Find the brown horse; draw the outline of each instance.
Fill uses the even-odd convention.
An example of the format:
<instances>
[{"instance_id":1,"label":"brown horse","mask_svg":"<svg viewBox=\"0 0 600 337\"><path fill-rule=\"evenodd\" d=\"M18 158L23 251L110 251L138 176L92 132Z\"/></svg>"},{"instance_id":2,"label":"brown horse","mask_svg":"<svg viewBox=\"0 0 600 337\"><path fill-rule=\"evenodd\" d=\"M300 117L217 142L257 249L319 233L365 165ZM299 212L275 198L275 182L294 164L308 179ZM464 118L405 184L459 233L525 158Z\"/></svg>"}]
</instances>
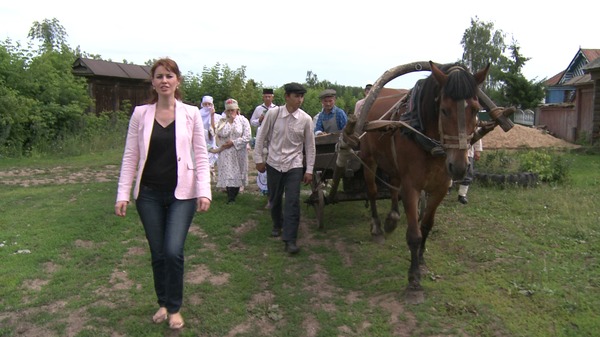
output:
<instances>
[{"instance_id":1,"label":"brown horse","mask_svg":"<svg viewBox=\"0 0 600 337\"><path fill-rule=\"evenodd\" d=\"M411 260L408 277L408 293L422 290L420 282L421 275L420 266L426 264L423 257L426 240L433 226L436 210L446 195L452 179L461 181L468 168L467 149L476 127L476 116L481 107L478 101L478 85L482 83L487 75L489 66L473 75L463 67L455 65L437 66L431 62L431 75L423 81L419 96L412 101L418 105L422 123L422 134L440 143L445 152L445 156L433 156L414 140L414 134L402 132L400 128L389 127L393 121L386 127L366 132L360 142L360 156L363 161L365 181L372 214L371 233L374 239L381 241L384 236L378 215L376 201L377 192L376 173L378 168L388 176L391 195L391 210L386 219L385 232L390 234L395 228L399 217L398 206L398 193L400 196L408 222L406 238L411 254ZM376 99L366 117L365 130L369 130L369 123L376 124L382 122L374 122L391 109L397 109L397 101ZM419 201L422 190L428 195L425 209L419 214Z\"/></svg>"}]
</instances>

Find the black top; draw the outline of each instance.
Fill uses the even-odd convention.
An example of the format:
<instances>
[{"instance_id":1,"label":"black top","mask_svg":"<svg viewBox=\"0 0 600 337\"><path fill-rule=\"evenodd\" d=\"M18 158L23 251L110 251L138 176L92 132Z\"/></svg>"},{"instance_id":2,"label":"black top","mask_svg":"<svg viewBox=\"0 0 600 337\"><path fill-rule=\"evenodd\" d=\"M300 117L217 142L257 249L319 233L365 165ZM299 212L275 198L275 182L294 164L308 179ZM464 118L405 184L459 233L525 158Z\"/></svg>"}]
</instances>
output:
<instances>
[{"instance_id":1,"label":"black top","mask_svg":"<svg viewBox=\"0 0 600 337\"><path fill-rule=\"evenodd\" d=\"M177 182L177 163L175 133L175 122L173 122L166 127L162 127L155 119L154 123L149 146L148 155L143 172L141 181L141 185L151 188L155 190L168 192L170 191L174 192Z\"/></svg>"}]
</instances>

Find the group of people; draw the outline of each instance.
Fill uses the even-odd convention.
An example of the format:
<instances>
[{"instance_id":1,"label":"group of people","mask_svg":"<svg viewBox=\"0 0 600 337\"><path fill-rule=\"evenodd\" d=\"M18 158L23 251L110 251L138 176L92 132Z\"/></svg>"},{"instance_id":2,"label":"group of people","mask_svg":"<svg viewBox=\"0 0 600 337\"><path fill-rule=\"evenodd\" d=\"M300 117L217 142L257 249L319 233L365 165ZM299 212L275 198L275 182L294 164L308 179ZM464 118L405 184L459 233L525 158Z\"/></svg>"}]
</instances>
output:
<instances>
[{"instance_id":1,"label":"group of people","mask_svg":"<svg viewBox=\"0 0 600 337\"><path fill-rule=\"evenodd\" d=\"M184 321L180 311L183 299L184 267L184 244L195 213L208 211L211 205L211 176L216 176L216 186L227 191L227 203L233 203L239 192L248 182L248 144L252 138L251 125L257 127L253 156L258 176L259 188L267 195L272 225L271 235L282 239L285 253L296 254L300 251L297 242L300 219L300 196L301 184L311 184L316 153L315 136L341 131L348 120L346 113L336 105L336 91L330 88L319 94L323 109L314 119L301 108L306 90L301 84L293 82L284 85L284 104L280 106L273 105L273 90L268 88L263 91L263 103L255 108L250 121L240 113L238 102L232 98L226 100L224 114L215 113L213 98L207 95L202 98L201 108L183 103L180 88L182 76L176 62L167 57L156 61L151 68L152 97L148 104L135 107L129 125L118 184L115 212L116 216L125 217L133 188L133 199L149 245L158 309L151 318L154 323L168 322L170 328L176 330L183 328ZM360 112L359 101L355 110ZM370 85L364 89L367 95ZM466 204L466 188L464 194Z\"/></svg>"}]
</instances>

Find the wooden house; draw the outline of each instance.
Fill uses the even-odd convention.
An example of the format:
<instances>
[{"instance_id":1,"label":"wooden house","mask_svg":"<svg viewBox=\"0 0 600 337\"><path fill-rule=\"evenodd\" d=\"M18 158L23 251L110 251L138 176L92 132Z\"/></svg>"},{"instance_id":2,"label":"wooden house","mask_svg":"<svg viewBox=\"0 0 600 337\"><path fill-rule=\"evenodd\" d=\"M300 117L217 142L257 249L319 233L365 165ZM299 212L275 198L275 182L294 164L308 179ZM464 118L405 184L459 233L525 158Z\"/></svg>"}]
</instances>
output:
<instances>
[{"instance_id":1,"label":"wooden house","mask_svg":"<svg viewBox=\"0 0 600 337\"><path fill-rule=\"evenodd\" d=\"M87 79L89 95L94 100L95 104L91 107L90 111L94 113L99 113L105 111L116 111L121 110L126 102L132 107L143 104L150 98L150 66L144 66L83 58L78 58L74 63L72 69L73 74L77 76L82 76Z\"/></svg>"},{"instance_id":2,"label":"wooden house","mask_svg":"<svg viewBox=\"0 0 600 337\"><path fill-rule=\"evenodd\" d=\"M591 110L592 110L592 125L591 142L594 144L600 144L600 57L586 65L583 69L585 74L589 74L590 78L593 83L593 92L592 96L593 98Z\"/></svg>"},{"instance_id":3,"label":"wooden house","mask_svg":"<svg viewBox=\"0 0 600 337\"><path fill-rule=\"evenodd\" d=\"M580 48L566 69L550 78L545 83L547 87L545 104L539 107L536 125L544 125L550 132L560 138L572 142L583 139L591 142L593 133L592 122L593 118L594 84L590 74L583 72L587 65L600 58L600 49L584 49Z\"/></svg>"}]
</instances>

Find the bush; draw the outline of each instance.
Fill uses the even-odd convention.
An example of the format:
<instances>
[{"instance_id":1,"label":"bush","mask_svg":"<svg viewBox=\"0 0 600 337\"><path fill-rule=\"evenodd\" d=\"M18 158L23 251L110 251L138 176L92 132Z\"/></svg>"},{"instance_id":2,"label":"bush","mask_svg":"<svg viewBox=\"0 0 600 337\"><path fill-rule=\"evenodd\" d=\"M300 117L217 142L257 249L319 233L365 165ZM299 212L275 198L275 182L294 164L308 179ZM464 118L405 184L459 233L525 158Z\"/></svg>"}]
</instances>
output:
<instances>
[{"instance_id":1,"label":"bush","mask_svg":"<svg viewBox=\"0 0 600 337\"><path fill-rule=\"evenodd\" d=\"M514 154L505 150L487 150L482 153L480 160L476 162L475 167L477 171L493 174L518 173L519 163Z\"/></svg>"},{"instance_id":2,"label":"bush","mask_svg":"<svg viewBox=\"0 0 600 337\"><path fill-rule=\"evenodd\" d=\"M566 181L568 177L569 166L567 162L563 157L563 156L557 153L553 153L543 150L531 151L523 153L519 156L520 166L521 171L531 172L536 173L541 181L546 182L555 182L560 183Z\"/></svg>"},{"instance_id":3,"label":"bush","mask_svg":"<svg viewBox=\"0 0 600 337\"><path fill-rule=\"evenodd\" d=\"M547 150L531 149L529 150L519 151L496 150L483 152L481 158L475 165L476 170L494 176L502 175L509 176L521 173L531 173L535 174L540 182L562 183L568 180L569 174L569 163L560 152L555 152Z\"/></svg>"}]
</instances>

